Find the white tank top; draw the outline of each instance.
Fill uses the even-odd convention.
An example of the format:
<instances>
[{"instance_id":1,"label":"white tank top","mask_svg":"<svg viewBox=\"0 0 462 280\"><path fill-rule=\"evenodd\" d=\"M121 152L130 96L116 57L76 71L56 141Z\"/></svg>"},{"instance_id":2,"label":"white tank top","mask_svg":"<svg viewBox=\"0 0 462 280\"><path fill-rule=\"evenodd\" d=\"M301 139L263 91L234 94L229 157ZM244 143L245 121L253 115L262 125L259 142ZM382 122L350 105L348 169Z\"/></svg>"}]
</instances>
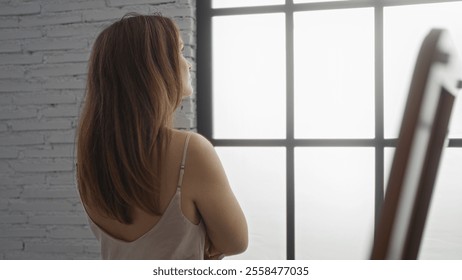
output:
<instances>
[{"instance_id":1,"label":"white tank top","mask_svg":"<svg viewBox=\"0 0 462 280\"><path fill-rule=\"evenodd\" d=\"M205 233L205 228L202 221L197 225L193 224L189 219L185 217L181 209L181 188L185 166L186 154L191 133L188 134L185 142L179 177L177 190L164 213L156 225L143 235L134 241L128 242L113 237L107 233L94 223L88 215L87 215L91 230L100 242L101 246L101 259L161 259L165 260L176 259L204 259Z\"/></svg>"}]
</instances>

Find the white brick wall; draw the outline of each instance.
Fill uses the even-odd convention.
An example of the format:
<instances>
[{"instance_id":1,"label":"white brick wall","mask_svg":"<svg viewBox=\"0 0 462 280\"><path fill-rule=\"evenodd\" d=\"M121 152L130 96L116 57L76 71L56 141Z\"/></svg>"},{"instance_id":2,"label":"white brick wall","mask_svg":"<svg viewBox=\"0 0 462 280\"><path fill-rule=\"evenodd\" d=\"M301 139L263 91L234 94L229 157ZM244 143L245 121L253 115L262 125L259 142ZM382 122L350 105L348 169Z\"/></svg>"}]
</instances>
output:
<instances>
[{"instance_id":1,"label":"white brick wall","mask_svg":"<svg viewBox=\"0 0 462 280\"><path fill-rule=\"evenodd\" d=\"M196 40L195 23L195 0L23 0L1 0L0 5L0 259L94 259L99 257L99 248L86 223L86 219L75 188L73 164L75 129L86 80L87 62L92 44L97 34L106 26L126 13L133 11L143 13L159 12L174 19L178 23L185 45L185 53L194 65L195 59ZM195 109L195 96L184 101L176 113L175 126L181 129L195 129L196 118Z\"/></svg>"}]
</instances>

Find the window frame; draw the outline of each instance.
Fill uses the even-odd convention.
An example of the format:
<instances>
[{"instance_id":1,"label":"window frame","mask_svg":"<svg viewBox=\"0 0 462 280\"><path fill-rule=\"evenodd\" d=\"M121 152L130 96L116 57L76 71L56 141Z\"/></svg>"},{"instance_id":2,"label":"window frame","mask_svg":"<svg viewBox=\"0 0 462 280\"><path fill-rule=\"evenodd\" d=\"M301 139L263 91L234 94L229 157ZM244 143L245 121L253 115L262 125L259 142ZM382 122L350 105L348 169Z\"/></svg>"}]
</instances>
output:
<instances>
[{"instance_id":1,"label":"window frame","mask_svg":"<svg viewBox=\"0 0 462 280\"><path fill-rule=\"evenodd\" d=\"M384 134L384 63L383 59L384 51L384 8L393 6L456 2L461 2L462 0L357 0L294 4L292 0L285 0L285 4L270 6L227 8L212 9L210 0L199 0L197 4L197 52L196 56L197 66L197 131L210 140L213 145L219 147L283 147L286 151L286 259L295 260L295 148L300 147L371 147L375 149L375 192L374 229L377 224L384 197L385 176L384 171L384 154L385 148L396 147L397 139L385 139ZM374 67L375 85L375 137L371 139L295 139L294 134L294 12L339 9L351 9L354 8L374 8L374 41L375 63ZM216 16L262 14L269 13L285 13L286 67L286 139L217 139L213 138L212 78L213 74L212 63L212 18ZM448 147L455 147L462 148L462 139L450 138Z\"/></svg>"}]
</instances>

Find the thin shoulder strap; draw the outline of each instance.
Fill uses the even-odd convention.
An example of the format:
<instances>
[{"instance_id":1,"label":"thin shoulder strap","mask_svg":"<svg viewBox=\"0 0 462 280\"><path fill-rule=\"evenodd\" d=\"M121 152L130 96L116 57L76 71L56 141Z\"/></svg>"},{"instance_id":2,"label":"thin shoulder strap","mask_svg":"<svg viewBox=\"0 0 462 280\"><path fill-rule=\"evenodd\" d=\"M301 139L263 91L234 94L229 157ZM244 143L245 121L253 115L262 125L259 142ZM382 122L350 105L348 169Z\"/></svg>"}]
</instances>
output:
<instances>
[{"instance_id":1,"label":"thin shoulder strap","mask_svg":"<svg viewBox=\"0 0 462 280\"><path fill-rule=\"evenodd\" d=\"M181 188L183 180L184 173L185 167L186 158L188 146L191 134L192 133L188 133L185 141L183 153L182 159L180 167L180 171L179 178L177 186L177 188Z\"/></svg>"}]
</instances>

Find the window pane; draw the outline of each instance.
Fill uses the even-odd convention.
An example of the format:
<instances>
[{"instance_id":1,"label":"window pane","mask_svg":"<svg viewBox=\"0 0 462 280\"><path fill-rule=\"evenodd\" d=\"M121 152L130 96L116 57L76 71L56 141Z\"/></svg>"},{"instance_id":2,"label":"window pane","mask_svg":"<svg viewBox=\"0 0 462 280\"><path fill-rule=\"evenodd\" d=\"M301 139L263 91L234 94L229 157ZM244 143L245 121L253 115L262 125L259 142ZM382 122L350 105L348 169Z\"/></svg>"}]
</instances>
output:
<instances>
[{"instance_id":1,"label":"window pane","mask_svg":"<svg viewBox=\"0 0 462 280\"><path fill-rule=\"evenodd\" d=\"M217 147L216 149L222 161L230 182L232 188L246 216L249 228L249 247L245 253L231 258L232 259L286 259L286 163L285 148L257 148L241 147L237 148L225 147Z\"/></svg>"},{"instance_id":2,"label":"window pane","mask_svg":"<svg viewBox=\"0 0 462 280\"><path fill-rule=\"evenodd\" d=\"M286 0L212 0L212 8L220 8L241 7L260 6L271 5L275 5L284 4Z\"/></svg>"},{"instance_id":3,"label":"window pane","mask_svg":"<svg viewBox=\"0 0 462 280\"><path fill-rule=\"evenodd\" d=\"M439 171L432 198L422 241L419 259L462 259L462 207L460 202L462 201L462 175L460 167L462 160L462 148L448 148L444 151Z\"/></svg>"},{"instance_id":4,"label":"window pane","mask_svg":"<svg viewBox=\"0 0 462 280\"><path fill-rule=\"evenodd\" d=\"M369 257L373 234L374 198L374 185L375 181L374 170L374 148L296 148L295 155L295 217L296 259L365 259Z\"/></svg>"},{"instance_id":5,"label":"window pane","mask_svg":"<svg viewBox=\"0 0 462 280\"><path fill-rule=\"evenodd\" d=\"M462 2L455 2L453 3L444 3L389 7L384 9L384 121L385 129L384 133L386 138L397 138L414 66L421 43L431 28L448 28L456 47L462 52L462 23L460 15L462 14ZM462 137L462 102L457 97L450 128L450 137Z\"/></svg>"},{"instance_id":6,"label":"window pane","mask_svg":"<svg viewBox=\"0 0 462 280\"><path fill-rule=\"evenodd\" d=\"M373 10L369 8L357 9L316 11L294 13L295 89L295 138L374 138L374 18Z\"/></svg>"},{"instance_id":7,"label":"window pane","mask_svg":"<svg viewBox=\"0 0 462 280\"><path fill-rule=\"evenodd\" d=\"M266 14L262 15L248 15L213 17L213 129L215 138L259 138L285 138L286 133L285 84L285 16L281 14Z\"/></svg>"}]
</instances>

